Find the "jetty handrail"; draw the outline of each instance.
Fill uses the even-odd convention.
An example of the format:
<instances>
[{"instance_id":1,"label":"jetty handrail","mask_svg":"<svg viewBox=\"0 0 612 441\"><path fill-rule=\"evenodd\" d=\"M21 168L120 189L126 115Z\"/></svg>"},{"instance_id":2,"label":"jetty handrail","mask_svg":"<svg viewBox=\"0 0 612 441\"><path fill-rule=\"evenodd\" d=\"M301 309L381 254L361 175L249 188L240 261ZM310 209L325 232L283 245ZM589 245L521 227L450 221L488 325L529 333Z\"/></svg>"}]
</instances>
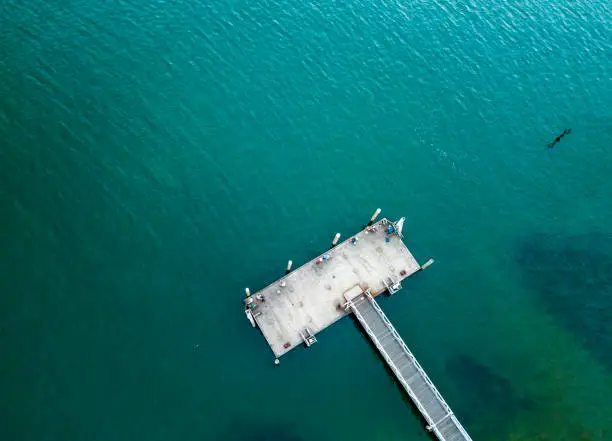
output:
<instances>
[{"instance_id":1,"label":"jetty handrail","mask_svg":"<svg viewBox=\"0 0 612 441\"><path fill-rule=\"evenodd\" d=\"M438 429L438 425L444 421L450 418L453 422L454 427L458 430L466 441L471 441L471 438L455 416L451 409L410 350L394 327L368 291L366 291L364 301L368 302L373 308L388 330L395 340L401 347L405 355L409 358L409 362L415 367L419 375L429 388L444 411L444 415L435 422L425 406L417 396L396 364L385 349L375 332L369 326L365 318L356 306L355 300L361 297L354 298L348 301L347 304L356 316L366 332L372 340L385 360L396 376L428 424L427 429L434 432L439 439L444 441L447 438Z\"/></svg>"},{"instance_id":2,"label":"jetty handrail","mask_svg":"<svg viewBox=\"0 0 612 441\"><path fill-rule=\"evenodd\" d=\"M373 298L369 292L364 293L371 304L378 313L380 317L385 323L395 338L402 347L426 382L432 391L446 410L450 413L452 413L450 406L445 401L418 361L403 340L392 324L379 306L377 302L373 301Z\"/></svg>"},{"instance_id":3,"label":"jetty handrail","mask_svg":"<svg viewBox=\"0 0 612 441\"><path fill-rule=\"evenodd\" d=\"M394 372L417 407L426 419L429 424L433 424L433 423L426 410L422 405L420 401L413 392L410 386L406 382L393 361L390 358L380 342L365 320L365 319L354 305L353 299L348 303L352 310L359 320L367 333L380 351L381 354Z\"/></svg>"}]
</instances>

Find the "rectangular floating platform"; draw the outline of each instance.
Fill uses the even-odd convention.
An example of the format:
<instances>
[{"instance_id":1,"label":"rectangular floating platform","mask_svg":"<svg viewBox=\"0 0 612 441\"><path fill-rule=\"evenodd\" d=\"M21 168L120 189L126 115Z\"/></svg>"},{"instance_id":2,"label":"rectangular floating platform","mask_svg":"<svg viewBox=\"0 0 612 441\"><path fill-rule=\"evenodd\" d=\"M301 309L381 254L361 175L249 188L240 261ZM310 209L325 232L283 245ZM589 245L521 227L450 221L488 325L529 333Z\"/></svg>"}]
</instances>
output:
<instances>
[{"instance_id":1,"label":"rectangular floating platform","mask_svg":"<svg viewBox=\"0 0 612 441\"><path fill-rule=\"evenodd\" d=\"M245 299L246 314L260 329L277 359L297 346L309 346L317 341L315 335L349 313L344 307L351 293L358 294L368 290L374 296L386 291L392 293L401 287L401 281L422 268L405 245L397 232L387 234L388 227L393 224L386 219L382 219L369 228L365 229L251 296Z\"/></svg>"},{"instance_id":2,"label":"rectangular floating platform","mask_svg":"<svg viewBox=\"0 0 612 441\"><path fill-rule=\"evenodd\" d=\"M427 422L427 428L441 441L472 441L468 434L375 300L375 296L385 291L392 295L401 288L401 280L431 264L433 259L421 267L404 244L401 235L402 219L395 224L383 219L260 291L245 299L245 313L253 325L259 327L277 358L299 345L310 346L317 342L316 334L347 314L352 312Z\"/></svg>"}]
</instances>

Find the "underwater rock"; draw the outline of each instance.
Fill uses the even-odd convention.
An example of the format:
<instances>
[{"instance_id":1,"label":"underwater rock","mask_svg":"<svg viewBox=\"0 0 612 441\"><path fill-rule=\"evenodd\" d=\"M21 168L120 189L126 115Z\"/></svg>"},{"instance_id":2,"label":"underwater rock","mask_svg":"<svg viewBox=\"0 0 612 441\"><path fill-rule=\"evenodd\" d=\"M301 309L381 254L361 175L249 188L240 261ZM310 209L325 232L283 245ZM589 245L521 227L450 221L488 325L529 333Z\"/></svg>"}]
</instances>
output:
<instances>
[{"instance_id":1,"label":"underwater rock","mask_svg":"<svg viewBox=\"0 0 612 441\"><path fill-rule=\"evenodd\" d=\"M465 417L461 416L461 420L468 428L477 426L488 431L495 427L499 433L505 433L505 429L511 425L513 421L520 412L528 411L534 407L532 401L521 396L508 380L489 367L479 362L471 356L461 354L451 357L446 363L446 370L449 375L462 391L458 408L469 409L469 413ZM477 433L471 433L475 438Z\"/></svg>"},{"instance_id":2,"label":"underwater rock","mask_svg":"<svg viewBox=\"0 0 612 441\"><path fill-rule=\"evenodd\" d=\"M591 233L575 236L557 236L538 234L531 235L520 244L517 255L525 286L536 293L541 304L558 322L576 337L593 356L608 368L612 370L612 236L597 233Z\"/></svg>"}]
</instances>

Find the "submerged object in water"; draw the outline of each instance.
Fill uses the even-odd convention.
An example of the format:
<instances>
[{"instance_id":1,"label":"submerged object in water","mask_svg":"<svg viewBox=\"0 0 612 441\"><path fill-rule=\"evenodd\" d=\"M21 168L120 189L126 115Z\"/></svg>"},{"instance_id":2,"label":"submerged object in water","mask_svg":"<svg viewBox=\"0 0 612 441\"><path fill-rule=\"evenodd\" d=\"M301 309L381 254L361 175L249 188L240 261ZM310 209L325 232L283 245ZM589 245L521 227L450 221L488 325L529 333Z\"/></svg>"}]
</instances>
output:
<instances>
[{"instance_id":1,"label":"submerged object in water","mask_svg":"<svg viewBox=\"0 0 612 441\"><path fill-rule=\"evenodd\" d=\"M571 133L571 129L565 129L555 140L547 145L547 148L550 149L554 148L557 143L565 136Z\"/></svg>"}]
</instances>

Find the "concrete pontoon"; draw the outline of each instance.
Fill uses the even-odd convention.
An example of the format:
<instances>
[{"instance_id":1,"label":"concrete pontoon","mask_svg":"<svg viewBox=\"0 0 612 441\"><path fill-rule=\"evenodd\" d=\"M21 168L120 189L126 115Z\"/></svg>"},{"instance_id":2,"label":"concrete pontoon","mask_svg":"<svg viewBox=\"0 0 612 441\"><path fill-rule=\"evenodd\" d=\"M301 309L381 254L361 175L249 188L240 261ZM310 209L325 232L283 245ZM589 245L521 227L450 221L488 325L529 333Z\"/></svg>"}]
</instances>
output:
<instances>
[{"instance_id":1,"label":"concrete pontoon","mask_svg":"<svg viewBox=\"0 0 612 441\"><path fill-rule=\"evenodd\" d=\"M469 435L408 347L375 300L376 296L385 291L392 295L401 288L401 283L405 278L430 265L431 259L421 267L402 241L403 218L396 222L391 222L386 219L373 223L381 209L377 209L367 228L338 245L339 233L334 237L333 248L251 296L248 287L245 301L245 312L252 325L259 327L276 357L275 364L279 363L278 358L298 345L309 347L317 342L315 335L349 313L353 314L426 421L426 428L441 441L472 441ZM287 272L291 269L292 262L288 261Z\"/></svg>"},{"instance_id":2,"label":"concrete pontoon","mask_svg":"<svg viewBox=\"0 0 612 441\"><path fill-rule=\"evenodd\" d=\"M245 304L255 323L262 332L277 358L304 342L303 333L306 328L313 336L348 314L343 307L346 301L345 292L357 288L359 293L368 290L375 296L385 291L395 292L401 285L401 281L419 270L420 266L403 242L394 224L386 219L382 219L302 266L296 269L277 281L246 299ZM388 235L390 227L393 231Z\"/></svg>"}]
</instances>

